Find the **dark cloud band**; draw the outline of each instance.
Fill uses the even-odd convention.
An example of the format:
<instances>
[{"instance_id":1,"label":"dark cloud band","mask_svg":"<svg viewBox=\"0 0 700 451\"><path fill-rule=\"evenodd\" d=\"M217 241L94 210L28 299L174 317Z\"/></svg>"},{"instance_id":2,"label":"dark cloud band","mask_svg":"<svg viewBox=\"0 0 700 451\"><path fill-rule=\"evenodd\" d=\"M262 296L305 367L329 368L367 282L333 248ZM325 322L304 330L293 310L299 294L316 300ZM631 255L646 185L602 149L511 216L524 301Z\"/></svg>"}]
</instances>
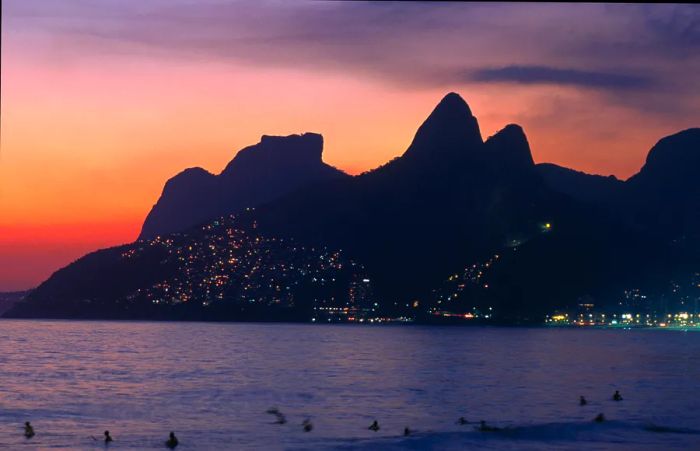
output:
<instances>
[{"instance_id":1,"label":"dark cloud band","mask_svg":"<svg viewBox=\"0 0 700 451\"><path fill-rule=\"evenodd\" d=\"M485 82L499 82L529 84L546 84L571 85L594 88L625 89L634 89L647 88L655 85L656 81L648 77L622 73L602 72L541 66L506 66L498 68L486 68L477 70L470 73L468 78L472 81Z\"/></svg>"}]
</instances>

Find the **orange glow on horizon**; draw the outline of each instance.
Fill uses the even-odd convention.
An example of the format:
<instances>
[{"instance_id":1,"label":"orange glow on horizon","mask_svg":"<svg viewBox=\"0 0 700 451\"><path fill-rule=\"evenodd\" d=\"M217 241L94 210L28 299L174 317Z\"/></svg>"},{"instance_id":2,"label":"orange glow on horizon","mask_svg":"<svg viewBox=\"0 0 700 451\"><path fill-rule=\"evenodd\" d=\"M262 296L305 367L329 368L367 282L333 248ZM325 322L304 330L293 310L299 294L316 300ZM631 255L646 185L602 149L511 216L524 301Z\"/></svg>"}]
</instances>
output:
<instances>
[{"instance_id":1,"label":"orange glow on horizon","mask_svg":"<svg viewBox=\"0 0 700 451\"><path fill-rule=\"evenodd\" d=\"M86 254L95 250L130 242L139 231L140 223L135 220L129 221L99 223L83 222L60 224L17 224L11 226L0 224L0 287L3 291L23 290L35 286L50 276L53 272Z\"/></svg>"}]
</instances>

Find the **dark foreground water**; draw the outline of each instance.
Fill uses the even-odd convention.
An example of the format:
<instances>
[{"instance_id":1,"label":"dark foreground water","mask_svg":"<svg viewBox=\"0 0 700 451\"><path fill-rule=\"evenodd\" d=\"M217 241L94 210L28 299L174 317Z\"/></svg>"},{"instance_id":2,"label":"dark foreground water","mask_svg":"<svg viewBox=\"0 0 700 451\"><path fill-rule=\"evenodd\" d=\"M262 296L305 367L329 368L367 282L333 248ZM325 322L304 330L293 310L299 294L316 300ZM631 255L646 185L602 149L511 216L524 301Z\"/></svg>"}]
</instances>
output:
<instances>
[{"instance_id":1,"label":"dark foreground water","mask_svg":"<svg viewBox=\"0 0 700 451\"><path fill-rule=\"evenodd\" d=\"M700 333L677 331L427 327L408 326L382 327L258 324L32 321L0 321L0 447L11 449L103 449L96 439L108 428L115 440L110 449L161 449L168 432L174 429L181 441L180 449L533 449L700 449ZM459 416L505 428L502 432L483 433L454 423ZM289 419L286 425L275 425L266 409L277 406ZM22 422L31 420L38 435L27 441L22 435ZM304 433L300 424L307 416L315 424L312 432ZM615 403L609 399L616 388L621 391L625 401ZM610 421L594 424L591 419L602 411ZM382 427L376 434L366 428L376 418ZM405 426L416 430L414 437L401 437ZM591 404L579 407L578 395L585 395Z\"/></svg>"}]
</instances>

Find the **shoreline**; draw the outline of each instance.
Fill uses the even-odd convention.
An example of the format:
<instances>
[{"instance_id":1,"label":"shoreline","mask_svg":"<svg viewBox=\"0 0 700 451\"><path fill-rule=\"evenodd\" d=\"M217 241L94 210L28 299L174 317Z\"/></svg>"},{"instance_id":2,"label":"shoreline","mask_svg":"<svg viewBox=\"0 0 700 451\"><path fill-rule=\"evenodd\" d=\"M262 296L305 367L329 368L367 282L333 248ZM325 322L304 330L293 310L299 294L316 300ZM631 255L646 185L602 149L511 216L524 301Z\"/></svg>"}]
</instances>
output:
<instances>
[{"instance_id":1,"label":"shoreline","mask_svg":"<svg viewBox=\"0 0 700 451\"><path fill-rule=\"evenodd\" d=\"M203 324L241 324L262 325L273 324L323 326L358 327L427 327L472 328L525 329L551 329L574 330L663 330L687 332L700 332L700 326L669 326L661 327L656 326L590 325L583 326L573 325L555 325L543 323L518 323L494 322L462 323L448 322L442 323L436 322L406 321L358 322L323 322L280 320L231 320L169 319L131 318L102 318L98 317L90 318L66 317L0 317L0 321L22 321L31 322L35 321L58 322L87 322L110 323L180 323Z\"/></svg>"}]
</instances>

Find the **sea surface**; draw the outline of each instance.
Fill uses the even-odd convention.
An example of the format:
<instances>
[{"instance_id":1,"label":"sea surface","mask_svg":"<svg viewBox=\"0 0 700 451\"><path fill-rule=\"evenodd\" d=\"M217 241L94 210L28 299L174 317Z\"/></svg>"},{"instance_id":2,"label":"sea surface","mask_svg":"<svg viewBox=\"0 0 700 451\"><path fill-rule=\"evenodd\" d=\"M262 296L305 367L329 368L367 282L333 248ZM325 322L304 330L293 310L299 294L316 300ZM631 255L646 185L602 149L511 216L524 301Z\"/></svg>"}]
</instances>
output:
<instances>
[{"instance_id":1,"label":"sea surface","mask_svg":"<svg viewBox=\"0 0 700 451\"><path fill-rule=\"evenodd\" d=\"M168 433L173 430L181 441L178 450L196 449L233 450L492 449L542 450L617 449L642 450L700 449L700 332L653 330L598 330L523 328L184 323L1 320L0 325L0 448L15 450L44 449L105 449L100 437L107 428L115 439L109 449L163 449ZM455 424L461 415L471 422L483 420L502 431L478 432L473 424ZM289 422L279 426L266 410L276 406ZM33 423L37 436L25 440L22 425L26 421ZM312 432L303 432L301 422L308 417L314 425ZM602 424L591 421L600 412L609 419ZM615 403L610 397L618 389L625 400ZM381 429L375 432L366 429L375 418ZM589 406L578 406L580 394L589 399ZM405 426L416 432L403 438Z\"/></svg>"}]
</instances>

